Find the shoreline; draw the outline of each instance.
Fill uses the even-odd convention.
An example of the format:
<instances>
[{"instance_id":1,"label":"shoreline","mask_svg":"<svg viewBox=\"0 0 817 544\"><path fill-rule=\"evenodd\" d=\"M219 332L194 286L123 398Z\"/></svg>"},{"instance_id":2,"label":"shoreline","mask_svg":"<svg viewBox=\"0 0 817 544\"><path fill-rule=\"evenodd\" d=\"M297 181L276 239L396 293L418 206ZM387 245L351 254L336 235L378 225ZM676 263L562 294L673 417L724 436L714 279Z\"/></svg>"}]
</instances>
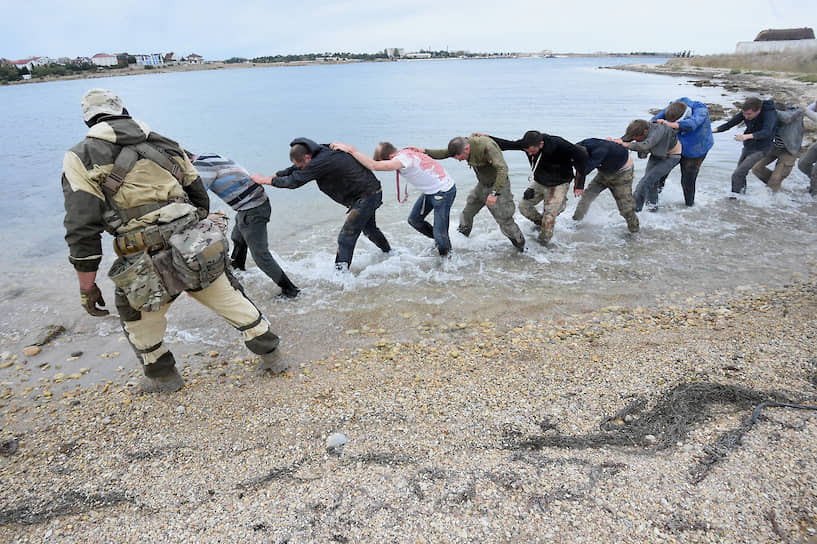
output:
<instances>
[{"instance_id":1,"label":"shoreline","mask_svg":"<svg viewBox=\"0 0 817 544\"><path fill-rule=\"evenodd\" d=\"M742 71L734 72L728 68L697 67L684 64L681 59L672 59L672 61L664 64L628 64L605 67L603 68L678 77L689 77L694 85L701 86L721 87L728 91L772 96L775 100L804 106L814 102L817 97L817 84L799 81L794 78L803 74L793 74L786 72L750 72Z\"/></svg>"}]
</instances>

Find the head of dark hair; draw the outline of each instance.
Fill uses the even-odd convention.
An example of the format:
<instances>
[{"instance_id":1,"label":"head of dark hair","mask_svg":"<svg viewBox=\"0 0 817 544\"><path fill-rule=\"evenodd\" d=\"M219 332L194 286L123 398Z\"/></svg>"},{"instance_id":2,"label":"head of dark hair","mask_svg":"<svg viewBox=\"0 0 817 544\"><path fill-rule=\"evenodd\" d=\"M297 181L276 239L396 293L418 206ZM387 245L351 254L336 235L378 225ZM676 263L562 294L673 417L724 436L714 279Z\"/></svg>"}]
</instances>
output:
<instances>
[{"instance_id":1,"label":"head of dark hair","mask_svg":"<svg viewBox=\"0 0 817 544\"><path fill-rule=\"evenodd\" d=\"M389 142L380 142L376 148L374 154L373 158L377 161L382 160L388 160L392 154L398 152L394 145Z\"/></svg>"},{"instance_id":2,"label":"head of dark hair","mask_svg":"<svg viewBox=\"0 0 817 544\"><path fill-rule=\"evenodd\" d=\"M664 111L664 117L666 121L670 122L674 122L681 118L686 111L687 106L684 102L680 101L675 101L670 104Z\"/></svg>"},{"instance_id":3,"label":"head of dark hair","mask_svg":"<svg viewBox=\"0 0 817 544\"><path fill-rule=\"evenodd\" d=\"M744 111L750 110L755 111L762 109L762 102L760 98L756 97L748 97L744 102L741 109Z\"/></svg>"},{"instance_id":4,"label":"head of dark hair","mask_svg":"<svg viewBox=\"0 0 817 544\"><path fill-rule=\"evenodd\" d=\"M524 148L535 146L539 146L543 141L543 137L542 133L536 130L530 130L525 132L522 139L522 144Z\"/></svg>"},{"instance_id":5,"label":"head of dark hair","mask_svg":"<svg viewBox=\"0 0 817 544\"><path fill-rule=\"evenodd\" d=\"M454 137L449 141L447 149L449 156L454 156L459 155L463 153L468 142L466 138L462 137Z\"/></svg>"},{"instance_id":6,"label":"head of dark hair","mask_svg":"<svg viewBox=\"0 0 817 544\"><path fill-rule=\"evenodd\" d=\"M311 154L309 149L305 144L297 143L291 146L290 151L289 157L292 162L303 162L306 156Z\"/></svg>"}]
</instances>

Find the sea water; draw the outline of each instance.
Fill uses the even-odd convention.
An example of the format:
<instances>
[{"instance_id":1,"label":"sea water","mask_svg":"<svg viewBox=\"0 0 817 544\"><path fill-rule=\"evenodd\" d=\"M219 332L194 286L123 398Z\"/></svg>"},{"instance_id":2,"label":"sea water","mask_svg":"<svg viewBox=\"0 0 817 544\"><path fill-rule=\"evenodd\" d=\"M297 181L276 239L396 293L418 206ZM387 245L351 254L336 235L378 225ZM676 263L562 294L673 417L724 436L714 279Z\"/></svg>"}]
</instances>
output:
<instances>
[{"instance_id":1,"label":"sea water","mask_svg":"<svg viewBox=\"0 0 817 544\"><path fill-rule=\"evenodd\" d=\"M78 100L89 87L108 87L120 95L132 115L192 151L220 153L265 176L288 166L288 143L300 135L324 143L345 141L370 154L379 141L433 148L445 147L450 137L480 132L515 140L531 128L576 141L589 137L620 137L631 119L651 117L649 112L680 96L729 106L745 97L716 88L695 86L685 79L601 68L627 62L660 62L664 59L614 58L526 58L369 63L256 68L157 74L0 87L0 166L4 196L0 201L3 234L0 333L15 339L40 323L65 321L95 328L97 335L119 334L115 319L93 321L79 309L76 279L66 257L60 176L63 153L85 136ZM410 331L421 325L482 319L514 324L527 319L548 320L607 305L633 307L661 299L758 284L778 285L807 274L814 260L817 203L806 193L807 179L796 169L774 195L750 174L747 196L729 200L730 176L742 146L732 138L738 130L718 135L698 177L695 207L684 206L677 168L668 178L657 213L640 213L641 233L630 235L608 191L599 196L582 223L571 220L577 201L571 193L566 210L558 217L551 246L538 245L534 226L517 212L516 219L528 240L526 252L518 254L485 209L477 215L470 238L457 233L458 216L476 179L466 164L450 159L441 162L457 182L458 194L451 213L452 257L441 261L431 240L411 229L405 220L418 193L409 188L409 203L398 204L393 173L378 173L385 190L376 220L394 248L387 256L361 236L349 274L336 274L333 265L337 236L346 210L318 191L315 182L296 190L266 188L274 210L268 228L271 249L286 272L303 291L295 301L276 299L277 287L252 264L238 277L277 330L299 331L298 339L321 347L321 333L375 324L391 331ZM169 336L179 340L234 341L233 335L213 314L182 301L171 313ZM528 184L529 166L522 151L505 152L517 202ZM102 271L97 279L113 311L113 286ZM115 257L105 234L103 272ZM635 181L643 174L646 161L636 160ZM214 196L212 209L230 210Z\"/></svg>"}]
</instances>

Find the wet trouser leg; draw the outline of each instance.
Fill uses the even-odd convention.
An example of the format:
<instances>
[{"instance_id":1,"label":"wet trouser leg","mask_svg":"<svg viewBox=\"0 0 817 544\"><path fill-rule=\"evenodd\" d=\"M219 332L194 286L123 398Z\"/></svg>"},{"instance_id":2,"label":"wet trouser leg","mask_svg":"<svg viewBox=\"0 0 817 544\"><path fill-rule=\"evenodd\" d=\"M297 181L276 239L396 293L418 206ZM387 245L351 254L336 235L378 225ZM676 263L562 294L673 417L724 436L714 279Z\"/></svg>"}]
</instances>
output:
<instances>
[{"instance_id":1,"label":"wet trouser leg","mask_svg":"<svg viewBox=\"0 0 817 544\"><path fill-rule=\"evenodd\" d=\"M577 205L573 215L573 220L580 221L585 217L591 205L598 195L608 187L600 182L601 174L597 172L596 176L593 179L585 188L583 193Z\"/></svg>"},{"instance_id":2,"label":"wet trouser leg","mask_svg":"<svg viewBox=\"0 0 817 544\"><path fill-rule=\"evenodd\" d=\"M610 190L614 198L620 214L626 220L629 232L638 232L640 227L639 221L635 211L635 201L632 192L632 184L634 176L634 168L631 166L603 178Z\"/></svg>"},{"instance_id":3,"label":"wet trouser leg","mask_svg":"<svg viewBox=\"0 0 817 544\"><path fill-rule=\"evenodd\" d=\"M501 232L510 240L515 247L521 251L524 247L525 240L521 231L513 217L516 207L514 200L514 196L510 189L509 183L506 179L506 186L497 195L497 202L492 206L488 206L489 211L500 228ZM486 200L491 188L487 188L484 195Z\"/></svg>"},{"instance_id":4,"label":"wet trouser leg","mask_svg":"<svg viewBox=\"0 0 817 544\"><path fill-rule=\"evenodd\" d=\"M189 295L218 314L241 332L247 348L254 353L265 354L274 350L278 344L278 338L269 330L269 326L259 311L243 292L240 285L225 272L206 288L199 291L189 291ZM116 305L119 312L123 330L143 366L143 370L146 376L154 377L166 374L175 366L175 360L163 343L163 339L167 323L165 316L172 301L153 312L141 312L130 307L123 293L117 288L116 295Z\"/></svg>"},{"instance_id":5,"label":"wet trouser leg","mask_svg":"<svg viewBox=\"0 0 817 544\"><path fill-rule=\"evenodd\" d=\"M566 208L569 183L564 183L559 185L550 187L545 187L543 213L541 223L541 229L537 240L542 243L548 243L553 236L556 218Z\"/></svg>"},{"instance_id":6,"label":"wet trouser leg","mask_svg":"<svg viewBox=\"0 0 817 544\"><path fill-rule=\"evenodd\" d=\"M238 216L236 216L236 223L231 232L231 239L233 247L230 258L232 267L239 270L245 270L248 247L246 240L245 240L238 223Z\"/></svg>"},{"instance_id":7,"label":"wet trouser leg","mask_svg":"<svg viewBox=\"0 0 817 544\"><path fill-rule=\"evenodd\" d=\"M451 249L450 239L448 234L450 218L450 210L456 195L456 185L449 190L429 195L423 195L416 201L408 220L410 225L424 235L434 239L437 249L441 255L446 255ZM433 209L434 213L434 222L433 226L424 219Z\"/></svg>"},{"instance_id":8,"label":"wet trouser leg","mask_svg":"<svg viewBox=\"0 0 817 544\"><path fill-rule=\"evenodd\" d=\"M385 237L375 223L375 211L382 203L382 193L378 192L359 199L354 203L347 214L347 218L338 236L338 250L335 261L336 263L346 263L347 266L351 265L354 249L361 232L383 251L387 252L392 249Z\"/></svg>"},{"instance_id":9,"label":"wet trouser leg","mask_svg":"<svg viewBox=\"0 0 817 544\"><path fill-rule=\"evenodd\" d=\"M686 206L693 206L694 202L696 186L696 182L701 165L706 157L706 153L702 156L698 157L682 157L680 162L681 176L681 183Z\"/></svg>"},{"instance_id":10,"label":"wet trouser leg","mask_svg":"<svg viewBox=\"0 0 817 544\"><path fill-rule=\"evenodd\" d=\"M797 164L798 168L810 179L810 184L809 191L812 196L817 196L817 143L810 146L803 154L800 158Z\"/></svg>"},{"instance_id":11,"label":"wet trouser leg","mask_svg":"<svg viewBox=\"0 0 817 544\"><path fill-rule=\"evenodd\" d=\"M749 151L744 147L739 159L738 164L731 177L731 191L734 193L746 193L747 177L748 173L756 163L762 159L765 154L763 151Z\"/></svg>"},{"instance_id":12,"label":"wet trouser leg","mask_svg":"<svg viewBox=\"0 0 817 544\"><path fill-rule=\"evenodd\" d=\"M790 173L794 166L796 158L784 148L773 146L771 150L764 155L753 167L751 171L775 193L780 189L782 182ZM774 170L770 170L767 166L771 163L776 161Z\"/></svg>"},{"instance_id":13,"label":"wet trouser leg","mask_svg":"<svg viewBox=\"0 0 817 544\"><path fill-rule=\"evenodd\" d=\"M271 211L269 201L260 206L249 210L238 212L236 219L237 226L241 233L257 266L277 284L281 283L284 274L281 268L269 251L267 225L269 221Z\"/></svg>"},{"instance_id":14,"label":"wet trouser leg","mask_svg":"<svg viewBox=\"0 0 817 544\"><path fill-rule=\"evenodd\" d=\"M525 191L522 198L519 203L519 210L522 215L537 225L541 225L542 221L542 214L538 211L536 207L541 201L545 199L547 188L534 180Z\"/></svg>"},{"instance_id":15,"label":"wet trouser leg","mask_svg":"<svg viewBox=\"0 0 817 544\"><path fill-rule=\"evenodd\" d=\"M669 173L680 161L680 153L663 158L659 158L652 155L650 156L644 176L642 177L634 191L635 205L636 212L641 211L646 200L652 205L657 205L658 195L657 186L661 179L669 174Z\"/></svg>"},{"instance_id":16,"label":"wet trouser leg","mask_svg":"<svg viewBox=\"0 0 817 544\"><path fill-rule=\"evenodd\" d=\"M461 213L458 231L467 236L469 236L473 226L473 221L475 216L485 205L487 197L491 191L490 187L478 183L467 196L466 204Z\"/></svg>"}]
</instances>

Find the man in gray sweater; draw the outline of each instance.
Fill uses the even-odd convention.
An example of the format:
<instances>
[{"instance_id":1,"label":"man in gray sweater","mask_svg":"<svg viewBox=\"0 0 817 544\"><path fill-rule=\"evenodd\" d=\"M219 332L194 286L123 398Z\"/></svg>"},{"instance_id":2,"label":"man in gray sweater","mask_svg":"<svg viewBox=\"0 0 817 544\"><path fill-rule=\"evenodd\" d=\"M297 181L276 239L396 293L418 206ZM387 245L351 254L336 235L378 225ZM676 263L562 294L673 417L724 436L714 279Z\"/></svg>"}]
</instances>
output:
<instances>
[{"instance_id":1,"label":"man in gray sweater","mask_svg":"<svg viewBox=\"0 0 817 544\"><path fill-rule=\"evenodd\" d=\"M641 211L646 201L649 205L649 211L656 211L658 203L658 187L661 180L666 177L675 166L679 164L681 157L682 146L677 137L676 131L666 125L639 119L631 122L628 126L624 137L613 140L629 149L638 153L639 158L649 157L645 173L638 183L636 188L633 192L636 213Z\"/></svg>"},{"instance_id":2,"label":"man in gray sweater","mask_svg":"<svg viewBox=\"0 0 817 544\"><path fill-rule=\"evenodd\" d=\"M802 146L804 127L803 119L805 114L805 108L787 105L783 110L777 110L777 123L771 149L755 164L751 171L774 192L779 191L783 181L791 172L795 164L797 156ZM768 164L777 161L773 170L769 169Z\"/></svg>"}]
</instances>

